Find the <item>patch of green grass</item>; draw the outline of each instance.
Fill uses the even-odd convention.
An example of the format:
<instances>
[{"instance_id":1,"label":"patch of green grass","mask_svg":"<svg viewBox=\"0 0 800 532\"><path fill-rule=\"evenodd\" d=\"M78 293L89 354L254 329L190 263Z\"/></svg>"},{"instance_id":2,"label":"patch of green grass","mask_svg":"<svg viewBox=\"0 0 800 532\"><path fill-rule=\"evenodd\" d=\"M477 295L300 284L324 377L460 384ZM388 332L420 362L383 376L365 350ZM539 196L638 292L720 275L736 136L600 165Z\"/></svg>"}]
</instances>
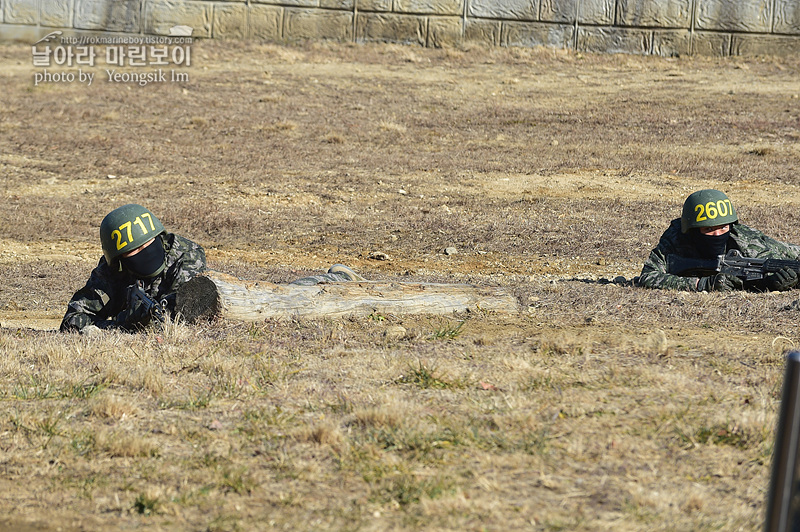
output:
<instances>
[{"instance_id":1,"label":"patch of green grass","mask_svg":"<svg viewBox=\"0 0 800 532\"><path fill-rule=\"evenodd\" d=\"M410 454L416 457L424 457L437 450L461 445L465 443L464 435L448 427L435 427L435 430L428 431L418 428L381 428L369 430L363 435L366 441L373 443L386 450Z\"/></svg>"},{"instance_id":2,"label":"patch of green grass","mask_svg":"<svg viewBox=\"0 0 800 532\"><path fill-rule=\"evenodd\" d=\"M57 398L76 399L88 399L106 387L106 384L102 382L88 382L93 376L88 377L82 381L78 382L56 384L46 380L36 375L28 375L13 385L10 396L14 398L24 400L36 400Z\"/></svg>"},{"instance_id":3,"label":"patch of green grass","mask_svg":"<svg viewBox=\"0 0 800 532\"><path fill-rule=\"evenodd\" d=\"M195 489L183 490L171 499L171 502L182 506L191 507L196 505L199 500L206 498L214 491L213 485L204 485Z\"/></svg>"},{"instance_id":4,"label":"patch of green grass","mask_svg":"<svg viewBox=\"0 0 800 532\"><path fill-rule=\"evenodd\" d=\"M13 398L24 400L41 399L49 399L57 396L58 394L54 386L35 375L28 375L27 378L23 377L20 382L14 384L11 394Z\"/></svg>"},{"instance_id":5,"label":"patch of green grass","mask_svg":"<svg viewBox=\"0 0 800 532\"><path fill-rule=\"evenodd\" d=\"M240 495L249 495L258 485L245 467L239 467L237 468L228 468L223 470L220 477L219 484L221 488L224 492L234 492Z\"/></svg>"},{"instance_id":6,"label":"patch of green grass","mask_svg":"<svg viewBox=\"0 0 800 532\"><path fill-rule=\"evenodd\" d=\"M207 528L207 532L239 532L243 529L238 516L231 514L224 513L216 516L210 521Z\"/></svg>"},{"instance_id":7,"label":"patch of green grass","mask_svg":"<svg viewBox=\"0 0 800 532\"><path fill-rule=\"evenodd\" d=\"M455 492L455 482L449 477L442 475L425 476L408 471L401 467L390 471L375 479L371 486L370 501L384 504L395 503L403 507L418 503L424 498L435 499Z\"/></svg>"},{"instance_id":8,"label":"patch of green grass","mask_svg":"<svg viewBox=\"0 0 800 532\"><path fill-rule=\"evenodd\" d=\"M77 456L85 456L93 450L95 445L95 436L90 430L83 430L73 436L70 442L70 446Z\"/></svg>"},{"instance_id":9,"label":"patch of green grass","mask_svg":"<svg viewBox=\"0 0 800 532\"><path fill-rule=\"evenodd\" d=\"M207 408L216 396L212 388L196 394L194 392L190 392L187 398L182 401L159 401L159 409L199 410Z\"/></svg>"},{"instance_id":10,"label":"patch of green grass","mask_svg":"<svg viewBox=\"0 0 800 532\"><path fill-rule=\"evenodd\" d=\"M451 340L456 338L460 335L467 320L463 320L455 324L450 323L442 325L434 329L429 338L432 340Z\"/></svg>"},{"instance_id":11,"label":"patch of green grass","mask_svg":"<svg viewBox=\"0 0 800 532\"><path fill-rule=\"evenodd\" d=\"M446 376L440 374L435 366L426 364L422 361L418 361L416 366L410 366L407 374L400 376L395 382L399 384L414 384L423 389L447 389L464 388L465 386L463 382L448 380Z\"/></svg>"},{"instance_id":12,"label":"patch of green grass","mask_svg":"<svg viewBox=\"0 0 800 532\"><path fill-rule=\"evenodd\" d=\"M688 449L701 445L713 445L728 446L740 449L746 449L760 444L770 436L769 429L752 431L745 430L737 423L730 421L703 425L693 429L677 425L673 430L681 446Z\"/></svg>"},{"instance_id":13,"label":"patch of green grass","mask_svg":"<svg viewBox=\"0 0 800 532\"><path fill-rule=\"evenodd\" d=\"M735 424L726 423L724 424L718 424L697 429L694 434L694 440L699 444L725 445L740 448L744 448L749 447L751 443L749 440L748 435Z\"/></svg>"},{"instance_id":14,"label":"patch of green grass","mask_svg":"<svg viewBox=\"0 0 800 532\"><path fill-rule=\"evenodd\" d=\"M63 487L75 489L81 498L89 501L93 500L95 491L103 488L109 484L107 476L91 473L86 476L67 476L65 475L54 478L54 484L57 489L59 483Z\"/></svg>"},{"instance_id":15,"label":"patch of green grass","mask_svg":"<svg viewBox=\"0 0 800 532\"><path fill-rule=\"evenodd\" d=\"M163 503L159 496L147 494L141 491L137 496L131 508L138 514L147 516L156 514Z\"/></svg>"},{"instance_id":16,"label":"patch of green grass","mask_svg":"<svg viewBox=\"0 0 800 532\"><path fill-rule=\"evenodd\" d=\"M242 413L244 423L237 425L237 431L242 434L251 438L262 439L271 439L275 437L275 428L285 427L295 420L295 414L285 410L280 406L268 407L247 410Z\"/></svg>"}]
</instances>

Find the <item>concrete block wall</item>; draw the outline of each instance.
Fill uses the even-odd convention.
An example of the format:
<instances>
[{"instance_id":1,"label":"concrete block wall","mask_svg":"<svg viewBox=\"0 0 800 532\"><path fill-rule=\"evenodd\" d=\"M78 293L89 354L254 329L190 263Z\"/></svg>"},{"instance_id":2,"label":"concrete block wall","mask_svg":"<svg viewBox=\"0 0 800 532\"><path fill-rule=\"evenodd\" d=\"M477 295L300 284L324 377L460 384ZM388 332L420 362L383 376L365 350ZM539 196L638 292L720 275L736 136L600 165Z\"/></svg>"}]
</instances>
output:
<instances>
[{"instance_id":1,"label":"concrete block wall","mask_svg":"<svg viewBox=\"0 0 800 532\"><path fill-rule=\"evenodd\" d=\"M796 0L0 0L0 41L19 40L33 42L57 28L68 34L101 33L167 36L174 25L190 25L196 38L251 39L287 42L309 39L327 39L346 42L386 41L432 47L455 46L471 41L494 46L545 46L596 52L651 54L663 56L688 55L800 55L800 1Z\"/></svg>"}]
</instances>

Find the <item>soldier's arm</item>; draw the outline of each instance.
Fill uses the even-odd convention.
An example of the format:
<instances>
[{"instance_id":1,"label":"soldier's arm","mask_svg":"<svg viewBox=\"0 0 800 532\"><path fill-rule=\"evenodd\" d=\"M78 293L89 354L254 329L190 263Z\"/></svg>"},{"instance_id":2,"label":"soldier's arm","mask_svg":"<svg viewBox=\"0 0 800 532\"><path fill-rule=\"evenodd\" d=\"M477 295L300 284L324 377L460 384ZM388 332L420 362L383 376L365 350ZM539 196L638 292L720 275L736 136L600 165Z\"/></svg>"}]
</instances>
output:
<instances>
[{"instance_id":1,"label":"soldier's arm","mask_svg":"<svg viewBox=\"0 0 800 532\"><path fill-rule=\"evenodd\" d=\"M776 240L766 235L758 230L742 224L737 224L735 240L743 255L748 257L767 258L772 258L788 260L800 260L800 246Z\"/></svg>"},{"instance_id":2,"label":"soldier's arm","mask_svg":"<svg viewBox=\"0 0 800 532\"><path fill-rule=\"evenodd\" d=\"M698 279L695 277L682 277L668 273L666 256L663 250L659 247L653 249L643 267L637 283L640 287L692 291L696 291Z\"/></svg>"},{"instance_id":3,"label":"soldier's arm","mask_svg":"<svg viewBox=\"0 0 800 532\"><path fill-rule=\"evenodd\" d=\"M779 241L765 236L765 244L769 251L770 258L775 258L787 260L800 260L800 246Z\"/></svg>"},{"instance_id":4,"label":"soldier's arm","mask_svg":"<svg viewBox=\"0 0 800 532\"><path fill-rule=\"evenodd\" d=\"M84 287L76 292L68 304L67 309L59 329L63 332L74 330L79 331L90 324L104 329L115 327L113 318L122 308L125 302L120 300L120 296L104 276L98 272L97 267Z\"/></svg>"}]
</instances>

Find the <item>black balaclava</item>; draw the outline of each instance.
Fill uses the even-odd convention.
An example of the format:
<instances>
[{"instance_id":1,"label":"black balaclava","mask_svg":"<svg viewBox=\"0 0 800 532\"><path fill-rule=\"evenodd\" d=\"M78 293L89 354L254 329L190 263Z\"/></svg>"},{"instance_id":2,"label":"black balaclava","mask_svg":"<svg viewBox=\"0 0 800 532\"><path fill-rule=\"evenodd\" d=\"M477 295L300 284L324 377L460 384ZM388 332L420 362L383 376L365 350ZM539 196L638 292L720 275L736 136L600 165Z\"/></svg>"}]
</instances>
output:
<instances>
[{"instance_id":1,"label":"black balaclava","mask_svg":"<svg viewBox=\"0 0 800 532\"><path fill-rule=\"evenodd\" d=\"M165 252L161 235L154 239L152 243L134 255L129 257L120 259L125 268L137 277L144 278L154 277L163 271L165 264Z\"/></svg>"},{"instance_id":2,"label":"black balaclava","mask_svg":"<svg viewBox=\"0 0 800 532\"><path fill-rule=\"evenodd\" d=\"M730 231L718 236L708 235L701 233L697 228L690 230L690 239L694 247L700 258L707 259L714 259L726 253L728 240L730 235Z\"/></svg>"}]
</instances>

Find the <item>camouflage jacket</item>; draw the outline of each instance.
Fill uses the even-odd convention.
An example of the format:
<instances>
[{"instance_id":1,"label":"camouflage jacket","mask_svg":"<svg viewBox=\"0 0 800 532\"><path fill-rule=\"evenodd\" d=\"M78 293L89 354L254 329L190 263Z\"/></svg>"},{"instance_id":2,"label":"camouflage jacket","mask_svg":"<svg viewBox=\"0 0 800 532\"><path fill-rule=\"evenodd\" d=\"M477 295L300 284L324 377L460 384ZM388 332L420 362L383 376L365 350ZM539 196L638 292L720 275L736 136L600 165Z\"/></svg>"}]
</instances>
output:
<instances>
[{"instance_id":1,"label":"camouflage jacket","mask_svg":"<svg viewBox=\"0 0 800 532\"><path fill-rule=\"evenodd\" d=\"M681 219L675 219L661 237L657 247L653 249L644 265L640 276L634 279L635 284L642 287L696 291L697 277L682 277L668 273L667 266L667 258L670 254L685 257L695 257L696 253L688 239L681 231ZM737 249L746 257L797 260L800 255L800 246L777 241L757 230L740 223L735 223L730 226L730 236L727 246L728 250ZM746 289L761 289L758 281L745 284Z\"/></svg>"},{"instance_id":2,"label":"camouflage jacket","mask_svg":"<svg viewBox=\"0 0 800 532\"><path fill-rule=\"evenodd\" d=\"M102 257L84 287L79 290L73 295L61 324L60 331L80 330L90 324L102 328L114 328L114 317L127 306L127 288L138 280L127 272L114 272ZM166 266L163 272L154 278L144 280L144 291L153 299L157 301L166 300L168 312L174 313L176 292L183 284L206 268L206 258L203 248L190 240L174 234L168 233L163 235L166 249Z\"/></svg>"}]
</instances>

